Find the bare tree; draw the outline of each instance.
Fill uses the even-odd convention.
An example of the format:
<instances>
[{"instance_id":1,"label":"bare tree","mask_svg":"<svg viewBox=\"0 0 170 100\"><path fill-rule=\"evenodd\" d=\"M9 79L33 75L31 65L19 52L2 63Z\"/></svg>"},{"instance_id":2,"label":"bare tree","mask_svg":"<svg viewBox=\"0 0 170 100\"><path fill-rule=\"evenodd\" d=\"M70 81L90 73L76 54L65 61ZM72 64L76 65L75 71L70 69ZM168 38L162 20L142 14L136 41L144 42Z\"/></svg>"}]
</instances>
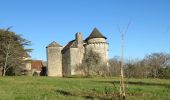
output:
<instances>
[{"instance_id":1,"label":"bare tree","mask_svg":"<svg viewBox=\"0 0 170 100\"><path fill-rule=\"evenodd\" d=\"M131 78L129 77L142 78L146 78L148 75L148 69L146 65L145 64L144 60L132 59L134 60L129 60L126 64L125 73L126 77Z\"/></svg>"},{"instance_id":2,"label":"bare tree","mask_svg":"<svg viewBox=\"0 0 170 100\"><path fill-rule=\"evenodd\" d=\"M153 53L149 55L147 55L143 58L145 59L139 60L135 59L127 61L129 62L127 63L126 64L125 73L126 77L130 77L143 78L151 77L156 78L168 78L170 75L169 67L170 65L170 54L166 53Z\"/></svg>"},{"instance_id":3,"label":"bare tree","mask_svg":"<svg viewBox=\"0 0 170 100\"><path fill-rule=\"evenodd\" d=\"M109 60L109 72L110 76L120 76L120 64L121 62L119 57L115 57Z\"/></svg>"},{"instance_id":4,"label":"bare tree","mask_svg":"<svg viewBox=\"0 0 170 100\"><path fill-rule=\"evenodd\" d=\"M83 59L81 66L82 71L83 69L84 74L88 76L95 75L101 75L99 76L104 75L108 72L106 72L107 70L107 68L105 64L103 63L102 63L100 54L92 50L90 50L86 52Z\"/></svg>"},{"instance_id":5,"label":"bare tree","mask_svg":"<svg viewBox=\"0 0 170 100\"><path fill-rule=\"evenodd\" d=\"M145 58L144 59L147 65L147 67L148 65L150 69L150 73L151 77L158 78L159 73L158 72L159 69L162 68L166 68L168 65L170 61L170 54L164 53L152 53L152 54L145 56Z\"/></svg>"},{"instance_id":6,"label":"bare tree","mask_svg":"<svg viewBox=\"0 0 170 100\"><path fill-rule=\"evenodd\" d=\"M121 100L125 100L125 90L124 77L124 34L127 33L129 26L131 23L131 22L130 20L125 30L120 30L120 26L119 29L120 34L121 32L122 38L122 46L121 44L122 48L122 52L121 59L120 74L120 98Z\"/></svg>"}]
</instances>

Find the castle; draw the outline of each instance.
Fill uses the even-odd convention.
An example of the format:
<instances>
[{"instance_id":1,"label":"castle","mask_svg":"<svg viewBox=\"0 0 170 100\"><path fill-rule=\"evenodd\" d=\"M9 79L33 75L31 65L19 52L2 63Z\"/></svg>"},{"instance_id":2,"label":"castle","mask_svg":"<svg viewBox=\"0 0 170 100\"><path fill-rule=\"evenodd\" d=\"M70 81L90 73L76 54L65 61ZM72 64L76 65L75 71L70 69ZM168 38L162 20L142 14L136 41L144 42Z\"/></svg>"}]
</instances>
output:
<instances>
[{"instance_id":1,"label":"castle","mask_svg":"<svg viewBox=\"0 0 170 100\"><path fill-rule=\"evenodd\" d=\"M108 62L108 44L106 40L107 38L103 35L101 33L97 28L94 28L90 35L84 41L82 34L78 32L75 36L75 39L71 41L65 46L64 47L54 41L46 47L47 57L47 75L50 76L66 76L82 74L76 70L76 67L81 65L82 61L84 56L88 50L93 50L93 51L98 53L101 56L103 64Z\"/></svg>"}]
</instances>

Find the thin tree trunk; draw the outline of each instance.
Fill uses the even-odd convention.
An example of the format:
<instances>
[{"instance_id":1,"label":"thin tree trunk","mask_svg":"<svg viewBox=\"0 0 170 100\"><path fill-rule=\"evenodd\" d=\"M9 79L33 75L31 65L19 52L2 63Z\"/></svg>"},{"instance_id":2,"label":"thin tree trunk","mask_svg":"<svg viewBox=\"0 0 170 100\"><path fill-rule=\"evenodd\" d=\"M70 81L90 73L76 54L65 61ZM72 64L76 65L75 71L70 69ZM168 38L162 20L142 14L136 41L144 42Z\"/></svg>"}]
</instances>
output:
<instances>
[{"instance_id":1,"label":"thin tree trunk","mask_svg":"<svg viewBox=\"0 0 170 100\"><path fill-rule=\"evenodd\" d=\"M3 68L1 71L1 76L3 76Z\"/></svg>"},{"instance_id":2,"label":"thin tree trunk","mask_svg":"<svg viewBox=\"0 0 170 100\"><path fill-rule=\"evenodd\" d=\"M5 62L3 69L2 76L5 76L6 75L7 65L8 57L8 53L6 53Z\"/></svg>"},{"instance_id":3,"label":"thin tree trunk","mask_svg":"<svg viewBox=\"0 0 170 100\"><path fill-rule=\"evenodd\" d=\"M5 75L6 71L4 67L3 69L2 76L4 77L6 74Z\"/></svg>"}]
</instances>

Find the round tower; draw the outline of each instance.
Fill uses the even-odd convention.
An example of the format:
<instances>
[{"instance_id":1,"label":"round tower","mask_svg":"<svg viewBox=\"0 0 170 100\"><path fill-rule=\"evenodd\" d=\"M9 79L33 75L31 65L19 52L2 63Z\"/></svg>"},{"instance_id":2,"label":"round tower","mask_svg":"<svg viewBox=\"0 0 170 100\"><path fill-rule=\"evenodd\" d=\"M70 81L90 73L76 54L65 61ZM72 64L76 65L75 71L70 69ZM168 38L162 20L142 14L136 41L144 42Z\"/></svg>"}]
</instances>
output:
<instances>
[{"instance_id":1,"label":"round tower","mask_svg":"<svg viewBox=\"0 0 170 100\"><path fill-rule=\"evenodd\" d=\"M62 46L57 43L57 42L54 41L46 47L47 55L47 75L50 76L62 76L62 53L61 55Z\"/></svg>"},{"instance_id":2,"label":"round tower","mask_svg":"<svg viewBox=\"0 0 170 100\"><path fill-rule=\"evenodd\" d=\"M91 50L98 53L100 55L103 62L103 63L107 64L108 62L108 44L106 40L107 38L103 35L101 33L97 28L94 28L92 32L89 37L85 40L87 44L85 45L86 51Z\"/></svg>"}]
</instances>

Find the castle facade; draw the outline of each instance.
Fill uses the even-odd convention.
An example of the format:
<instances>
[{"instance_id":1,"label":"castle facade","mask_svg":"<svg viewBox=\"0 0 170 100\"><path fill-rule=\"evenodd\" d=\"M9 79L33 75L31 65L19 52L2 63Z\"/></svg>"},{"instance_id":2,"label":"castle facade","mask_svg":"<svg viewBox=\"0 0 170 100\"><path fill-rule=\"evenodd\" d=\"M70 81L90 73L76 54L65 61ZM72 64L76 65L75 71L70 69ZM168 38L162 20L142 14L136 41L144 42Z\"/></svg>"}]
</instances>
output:
<instances>
[{"instance_id":1,"label":"castle facade","mask_svg":"<svg viewBox=\"0 0 170 100\"><path fill-rule=\"evenodd\" d=\"M94 28L90 35L84 41L82 34L80 33L76 33L75 38L75 39L71 41L65 46L64 47L54 41L46 47L47 57L47 75L50 76L58 76L62 77L63 76L80 75L82 73L76 70L81 64L83 59L83 58L88 51L91 50L98 53L101 57L103 63L108 63L108 44L106 40L107 38L96 28Z\"/></svg>"}]
</instances>

